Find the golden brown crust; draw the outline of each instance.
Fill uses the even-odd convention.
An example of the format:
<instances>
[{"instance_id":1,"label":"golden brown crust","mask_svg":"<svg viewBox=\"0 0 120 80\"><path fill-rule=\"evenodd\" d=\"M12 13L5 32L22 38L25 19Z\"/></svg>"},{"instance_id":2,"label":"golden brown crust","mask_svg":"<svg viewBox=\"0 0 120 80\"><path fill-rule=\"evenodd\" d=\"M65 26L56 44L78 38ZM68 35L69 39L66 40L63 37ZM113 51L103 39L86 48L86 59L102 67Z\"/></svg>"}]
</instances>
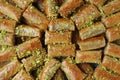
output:
<instances>
[{"instance_id":1,"label":"golden brown crust","mask_svg":"<svg viewBox=\"0 0 120 80\"><path fill-rule=\"evenodd\" d=\"M81 40L78 41L78 44L81 50L89 50L98 49L104 47L106 45L104 36L100 36L98 37L94 37L89 39Z\"/></svg>"},{"instance_id":2,"label":"golden brown crust","mask_svg":"<svg viewBox=\"0 0 120 80\"><path fill-rule=\"evenodd\" d=\"M49 26L49 31L74 31L75 29L75 27L73 21L67 18L61 18L57 19L51 20L48 26Z\"/></svg>"},{"instance_id":3,"label":"golden brown crust","mask_svg":"<svg viewBox=\"0 0 120 80\"><path fill-rule=\"evenodd\" d=\"M62 57L75 56L75 45L73 44L65 44L59 45L61 44L58 44L54 45L48 45L48 57L53 58L54 57L58 57L62 56Z\"/></svg>"},{"instance_id":4,"label":"golden brown crust","mask_svg":"<svg viewBox=\"0 0 120 80\"><path fill-rule=\"evenodd\" d=\"M74 10L78 7L82 5L83 1L84 0L66 0L61 6L59 10L57 11L59 12L61 16L66 17Z\"/></svg>"},{"instance_id":5,"label":"golden brown crust","mask_svg":"<svg viewBox=\"0 0 120 80\"><path fill-rule=\"evenodd\" d=\"M90 26L80 30L79 33L82 40L96 36L101 34L105 32L105 30L106 30L104 26L101 22L98 22Z\"/></svg>"},{"instance_id":6,"label":"golden brown crust","mask_svg":"<svg viewBox=\"0 0 120 80\"><path fill-rule=\"evenodd\" d=\"M91 4L91 5L86 6L82 11L80 11L73 16L72 19L76 24L76 25L78 29L79 30L83 28L88 26L93 23L92 21L97 18L101 16L100 13L95 6Z\"/></svg>"},{"instance_id":7,"label":"golden brown crust","mask_svg":"<svg viewBox=\"0 0 120 80\"><path fill-rule=\"evenodd\" d=\"M65 59L62 63L61 68L64 72L66 75L68 79L69 80L83 80L85 77L86 76L85 73L82 72L75 64L71 63L71 62L69 58Z\"/></svg>"},{"instance_id":8,"label":"golden brown crust","mask_svg":"<svg viewBox=\"0 0 120 80\"><path fill-rule=\"evenodd\" d=\"M6 80L10 79L10 77L14 76L22 67L20 63L16 60L15 60L11 62L2 68L0 70L0 79L2 80Z\"/></svg>"},{"instance_id":9,"label":"golden brown crust","mask_svg":"<svg viewBox=\"0 0 120 80\"><path fill-rule=\"evenodd\" d=\"M34 38L23 43L17 46L16 49L18 57L19 58L23 58L24 57L32 54L32 51L39 50L37 49L41 50L42 49L42 45L38 37L37 37L35 38Z\"/></svg>"},{"instance_id":10,"label":"golden brown crust","mask_svg":"<svg viewBox=\"0 0 120 80\"><path fill-rule=\"evenodd\" d=\"M109 42L112 42L116 40L120 39L120 26L117 26L107 29L106 34L106 36Z\"/></svg>"},{"instance_id":11,"label":"golden brown crust","mask_svg":"<svg viewBox=\"0 0 120 80\"><path fill-rule=\"evenodd\" d=\"M22 69L22 70L18 72L15 76L15 78L14 76L12 80L34 80L31 76L31 75L26 73L25 70Z\"/></svg>"},{"instance_id":12,"label":"golden brown crust","mask_svg":"<svg viewBox=\"0 0 120 80\"><path fill-rule=\"evenodd\" d=\"M47 26L49 22L45 15L41 13L41 12L37 10L38 9L33 6L31 4L25 11L23 14L23 18L24 17L26 22L31 25L34 25L43 30L46 30L47 28Z\"/></svg>"},{"instance_id":13,"label":"golden brown crust","mask_svg":"<svg viewBox=\"0 0 120 80\"><path fill-rule=\"evenodd\" d=\"M101 63L102 55L102 51L100 50L95 50L93 51L76 51L76 58L75 59L77 63L99 63L97 64Z\"/></svg>"},{"instance_id":14,"label":"golden brown crust","mask_svg":"<svg viewBox=\"0 0 120 80\"><path fill-rule=\"evenodd\" d=\"M41 32L43 32L39 29L33 26L27 25L20 25L16 27L15 34L18 36L22 36L35 37L41 37Z\"/></svg>"},{"instance_id":15,"label":"golden brown crust","mask_svg":"<svg viewBox=\"0 0 120 80\"><path fill-rule=\"evenodd\" d=\"M112 43L108 43L105 49L104 54L107 55L115 57L120 58L120 46Z\"/></svg>"},{"instance_id":16,"label":"golden brown crust","mask_svg":"<svg viewBox=\"0 0 120 80\"><path fill-rule=\"evenodd\" d=\"M54 32L46 31L45 36L45 44L54 44L58 43L56 44L63 43L67 44L71 43L72 36L72 32L61 32L63 31L58 32Z\"/></svg>"},{"instance_id":17,"label":"golden brown crust","mask_svg":"<svg viewBox=\"0 0 120 80\"><path fill-rule=\"evenodd\" d=\"M120 74L120 63L117 59L109 57L110 56L105 56L103 59L102 66L106 67L106 68L111 70Z\"/></svg>"},{"instance_id":18,"label":"golden brown crust","mask_svg":"<svg viewBox=\"0 0 120 80\"><path fill-rule=\"evenodd\" d=\"M115 27L113 26L119 25L120 21L120 12L116 13L112 15L102 19L103 23L105 24L106 28Z\"/></svg>"},{"instance_id":19,"label":"golden brown crust","mask_svg":"<svg viewBox=\"0 0 120 80\"><path fill-rule=\"evenodd\" d=\"M12 20L4 19L0 19L0 30L3 30L9 32L14 33L15 28L16 24L16 21Z\"/></svg>"},{"instance_id":20,"label":"golden brown crust","mask_svg":"<svg viewBox=\"0 0 120 80\"><path fill-rule=\"evenodd\" d=\"M60 62L54 59L52 59L49 61L48 62L42 70L38 76L40 80L51 80L54 75L60 66Z\"/></svg>"},{"instance_id":21,"label":"golden brown crust","mask_svg":"<svg viewBox=\"0 0 120 80\"><path fill-rule=\"evenodd\" d=\"M93 76L98 80L111 80L109 79L114 80L118 80L120 77L120 76L116 75L106 71L99 66L95 69L94 75Z\"/></svg>"},{"instance_id":22,"label":"golden brown crust","mask_svg":"<svg viewBox=\"0 0 120 80\"><path fill-rule=\"evenodd\" d=\"M103 7L103 12L106 14L104 15L109 15L116 12L120 11L120 0L114 0L110 2L104 6Z\"/></svg>"},{"instance_id":23,"label":"golden brown crust","mask_svg":"<svg viewBox=\"0 0 120 80\"><path fill-rule=\"evenodd\" d=\"M0 12L6 15L12 19L17 20L15 21L19 21L19 20L21 16L22 10L13 6L7 2L3 0L4 1L0 1Z\"/></svg>"}]
</instances>

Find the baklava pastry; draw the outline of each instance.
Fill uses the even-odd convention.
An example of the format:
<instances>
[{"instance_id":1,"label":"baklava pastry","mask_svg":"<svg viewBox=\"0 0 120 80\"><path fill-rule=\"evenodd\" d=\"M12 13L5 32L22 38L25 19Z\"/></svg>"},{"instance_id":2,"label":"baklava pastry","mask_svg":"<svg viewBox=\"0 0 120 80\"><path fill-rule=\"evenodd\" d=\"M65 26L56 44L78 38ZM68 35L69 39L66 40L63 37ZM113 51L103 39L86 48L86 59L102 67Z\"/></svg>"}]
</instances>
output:
<instances>
[{"instance_id":1,"label":"baklava pastry","mask_svg":"<svg viewBox=\"0 0 120 80\"><path fill-rule=\"evenodd\" d=\"M93 75L95 78L95 80L111 80L109 79L113 80L117 80L120 79L120 76L116 75L105 70L100 66L98 66L95 70L95 71Z\"/></svg>"},{"instance_id":2,"label":"baklava pastry","mask_svg":"<svg viewBox=\"0 0 120 80\"><path fill-rule=\"evenodd\" d=\"M55 57L61 57L62 55L62 57L75 56L75 44L58 44L54 45L48 45L48 57L52 58Z\"/></svg>"},{"instance_id":3,"label":"baklava pastry","mask_svg":"<svg viewBox=\"0 0 120 80\"><path fill-rule=\"evenodd\" d=\"M59 68L60 68L61 64L60 62L54 59L50 59L52 60L49 60L45 66L39 74L38 76L40 80L51 80L54 75Z\"/></svg>"},{"instance_id":4,"label":"baklava pastry","mask_svg":"<svg viewBox=\"0 0 120 80\"><path fill-rule=\"evenodd\" d=\"M97 6L95 6L92 4L87 6L81 11L80 11L73 16L72 19L75 23L78 29L79 30L92 24L93 24L93 21L99 17L101 16L100 13L96 7Z\"/></svg>"},{"instance_id":5,"label":"baklava pastry","mask_svg":"<svg viewBox=\"0 0 120 80\"><path fill-rule=\"evenodd\" d=\"M58 11L59 12L61 16L66 17L74 11L75 9L83 4L83 0L65 0L64 3L63 3Z\"/></svg>"},{"instance_id":6,"label":"baklava pastry","mask_svg":"<svg viewBox=\"0 0 120 80\"><path fill-rule=\"evenodd\" d=\"M52 19L57 18L58 14L58 8L57 1L55 0L43 0L43 4L45 13L47 16L47 17Z\"/></svg>"},{"instance_id":7,"label":"baklava pastry","mask_svg":"<svg viewBox=\"0 0 120 80\"><path fill-rule=\"evenodd\" d=\"M10 47L10 48L5 49L5 50L3 49L3 50L0 50L0 62L10 61L10 60L13 60L14 58L16 56L14 47ZM4 51L3 51L4 50Z\"/></svg>"},{"instance_id":8,"label":"baklava pastry","mask_svg":"<svg viewBox=\"0 0 120 80\"><path fill-rule=\"evenodd\" d=\"M46 53L46 51L45 50L41 51L43 50L39 51L41 50L38 50L34 51L33 55L27 58L23 59L22 58L22 62L26 70L26 71L30 72L28 71L34 70L40 66L42 66L43 65Z\"/></svg>"},{"instance_id":9,"label":"baklava pastry","mask_svg":"<svg viewBox=\"0 0 120 80\"><path fill-rule=\"evenodd\" d=\"M5 31L10 33L14 33L15 28L16 24L16 21L12 20L4 19L0 19L0 31Z\"/></svg>"},{"instance_id":10,"label":"baklava pastry","mask_svg":"<svg viewBox=\"0 0 120 80\"><path fill-rule=\"evenodd\" d=\"M103 18L102 21L105 25L107 29L108 28L113 27L117 25L119 25L120 21L120 12L119 12L117 13L116 13L107 17Z\"/></svg>"},{"instance_id":11,"label":"baklava pastry","mask_svg":"<svg viewBox=\"0 0 120 80\"><path fill-rule=\"evenodd\" d=\"M100 50L95 50L93 51L76 51L76 58L75 56L76 63L95 63L100 64L101 63L102 55L102 51Z\"/></svg>"},{"instance_id":12,"label":"baklava pastry","mask_svg":"<svg viewBox=\"0 0 120 80\"><path fill-rule=\"evenodd\" d=\"M46 31L45 34L45 44L61 44L59 43L70 44L71 42L72 36L72 32L61 32L63 31L57 32L52 31L50 32L51 31Z\"/></svg>"},{"instance_id":13,"label":"baklava pastry","mask_svg":"<svg viewBox=\"0 0 120 80\"><path fill-rule=\"evenodd\" d=\"M106 33L106 37L110 43L111 42L112 42L120 39L120 26L117 26L107 29Z\"/></svg>"},{"instance_id":14,"label":"baklava pastry","mask_svg":"<svg viewBox=\"0 0 120 80\"><path fill-rule=\"evenodd\" d=\"M120 58L120 46L113 43L108 43L104 51L104 54L107 55L118 58Z\"/></svg>"},{"instance_id":15,"label":"baklava pastry","mask_svg":"<svg viewBox=\"0 0 120 80\"><path fill-rule=\"evenodd\" d=\"M41 35L42 31L36 27L35 26L25 25L20 25L18 26L17 26L15 30L15 34L18 36L23 36L36 37L41 37Z\"/></svg>"},{"instance_id":16,"label":"baklava pastry","mask_svg":"<svg viewBox=\"0 0 120 80\"><path fill-rule=\"evenodd\" d=\"M20 71L21 67L22 69L22 64L21 66L20 62L17 61L19 60L15 60L11 62L2 68L0 68L0 79L3 80L8 80L13 76L19 71Z\"/></svg>"},{"instance_id":17,"label":"baklava pastry","mask_svg":"<svg viewBox=\"0 0 120 80\"><path fill-rule=\"evenodd\" d=\"M104 36L97 36L99 37L95 37L83 40L78 40L78 42L77 42L79 46L82 51L85 50L92 50L101 48L105 46L106 45Z\"/></svg>"},{"instance_id":18,"label":"baklava pastry","mask_svg":"<svg viewBox=\"0 0 120 80\"><path fill-rule=\"evenodd\" d=\"M17 6L24 10L35 0L12 0Z\"/></svg>"},{"instance_id":19,"label":"baklava pastry","mask_svg":"<svg viewBox=\"0 0 120 80\"><path fill-rule=\"evenodd\" d=\"M110 2L104 6L103 7L102 9L105 14L105 15L109 15L116 12L120 11L120 0L114 0Z\"/></svg>"},{"instance_id":20,"label":"baklava pastry","mask_svg":"<svg viewBox=\"0 0 120 80\"><path fill-rule=\"evenodd\" d=\"M49 27L49 31L74 31L75 29L74 22L71 20L67 18L58 18L60 19L55 19L51 20L48 26Z\"/></svg>"},{"instance_id":21,"label":"baklava pastry","mask_svg":"<svg viewBox=\"0 0 120 80\"><path fill-rule=\"evenodd\" d=\"M22 10L16 7L15 7L7 2L3 0L1 0L0 3L0 12L6 15L12 19L17 20L15 21L19 21L19 20L21 16Z\"/></svg>"},{"instance_id":22,"label":"baklava pastry","mask_svg":"<svg viewBox=\"0 0 120 80\"><path fill-rule=\"evenodd\" d=\"M21 69L15 76L15 78L14 76L12 80L34 80L30 74L26 73L27 72L23 69Z\"/></svg>"},{"instance_id":23,"label":"baklava pastry","mask_svg":"<svg viewBox=\"0 0 120 80\"><path fill-rule=\"evenodd\" d=\"M82 40L96 36L101 34L105 32L106 30L104 26L101 22L98 22L90 26L80 30L79 32L80 36L80 37Z\"/></svg>"},{"instance_id":24,"label":"baklava pastry","mask_svg":"<svg viewBox=\"0 0 120 80\"><path fill-rule=\"evenodd\" d=\"M38 28L42 30L46 30L47 28L47 26L49 22L46 16L42 13L36 8L34 6L30 5L25 11L23 14L24 19L25 17L25 22L31 25L37 26Z\"/></svg>"},{"instance_id":25,"label":"baklava pastry","mask_svg":"<svg viewBox=\"0 0 120 80\"><path fill-rule=\"evenodd\" d=\"M81 71L75 64L71 62L70 58L65 59L62 63L61 68L64 72L66 75L68 79L69 80L83 80L86 76L86 74Z\"/></svg>"},{"instance_id":26,"label":"baklava pastry","mask_svg":"<svg viewBox=\"0 0 120 80\"><path fill-rule=\"evenodd\" d=\"M119 60L118 60L115 58L110 57L108 56L104 56L102 63L102 66L106 67L106 68L111 70L115 72L120 74L120 64Z\"/></svg>"},{"instance_id":27,"label":"baklava pastry","mask_svg":"<svg viewBox=\"0 0 120 80\"><path fill-rule=\"evenodd\" d=\"M16 50L18 57L18 58L22 58L30 55L35 51L37 50L41 50L42 49L42 45L38 37L36 38L34 38L25 42L23 42L23 43L18 45L17 47L16 45Z\"/></svg>"}]
</instances>

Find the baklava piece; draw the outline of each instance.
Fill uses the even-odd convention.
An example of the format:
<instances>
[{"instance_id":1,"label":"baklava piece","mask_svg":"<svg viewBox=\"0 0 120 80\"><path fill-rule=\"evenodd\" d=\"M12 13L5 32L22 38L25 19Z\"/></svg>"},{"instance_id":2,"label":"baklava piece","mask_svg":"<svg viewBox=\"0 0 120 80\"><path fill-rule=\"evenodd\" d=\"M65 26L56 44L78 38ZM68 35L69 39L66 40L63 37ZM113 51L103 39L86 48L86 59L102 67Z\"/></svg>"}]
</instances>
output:
<instances>
[{"instance_id":1,"label":"baklava piece","mask_svg":"<svg viewBox=\"0 0 120 80\"><path fill-rule=\"evenodd\" d=\"M101 22L98 22L90 26L80 30L79 32L80 36L80 37L82 40L96 36L101 34L105 32L105 30L106 30L104 26Z\"/></svg>"},{"instance_id":2,"label":"baklava piece","mask_svg":"<svg viewBox=\"0 0 120 80\"><path fill-rule=\"evenodd\" d=\"M103 7L102 9L105 14L105 15L109 15L116 12L120 11L120 0L114 0L110 2L104 6Z\"/></svg>"},{"instance_id":3,"label":"baklava piece","mask_svg":"<svg viewBox=\"0 0 120 80\"><path fill-rule=\"evenodd\" d=\"M111 80L109 79L113 80L117 80L120 79L120 76L116 75L105 70L100 66L98 66L95 70L93 75L95 79L96 80Z\"/></svg>"},{"instance_id":4,"label":"baklava piece","mask_svg":"<svg viewBox=\"0 0 120 80\"><path fill-rule=\"evenodd\" d=\"M79 46L82 51L85 50L89 50L98 49L104 47L106 45L104 36L98 36L100 37L95 37L83 40L78 40L78 42L77 42Z\"/></svg>"},{"instance_id":5,"label":"baklava piece","mask_svg":"<svg viewBox=\"0 0 120 80\"><path fill-rule=\"evenodd\" d=\"M15 60L11 62L2 68L0 70L0 79L3 80L8 80L13 76L19 71L21 71L19 70L23 67L22 66L18 61L19 60Z\"/></svg>"},{"instance_id":6,"label":"baklava piece","mask_svg":"<svg viewBox=\"0 0 120 80\"><path fill-rule=\"evenodd\" d=\"M41 37L41 32L42 34L41 30L33 26L27 25L20 25L18 26L17 26L15 30L15 34L18 36L23 36L36 37Z\"/></svg>"},{"instance_id":7,"label":"baklava piece","mask_svg":"<svg viewBox=\"0 0 120 80\"><path fill-rule=\"evenodd\" d=\"M113 43L108 43L105 49L104 54L107 55L118 58L120 58L120 46Z\"/></svg>"},{"instance_id":8,"label":"baklava piece","mask_svg":"<svg viewBox=\"0 0 120 80\"><path fill-rule=\"evenodd\" d=\"M60 67L61 63L58 61L54 59L50 59L52 60L49 60L45 66L39 74L38 76L40 80L51 80L56 72Z\"/></svg>"},{"instance_id":9,"label":"baklava piece","mask_svg":"<svg viewBox=\"0 0 120 80\"><path fill-rule=\"evenodd\" d=\"M76 25L78 29L79 30L92 24L93 24L93 21L99 17L101 16L100 13L96 7L97 6L95 6L92 4L87 6L81 11L80 11L73 16L72 19L76 24Z\"/></svg>"},{"instance_id":10,"label":"baklava piece","mask_svg":"<svg viewBox=\"0 0 120 80\"><path fill-rule=\"evenodd\" d=\"M27 41L20 44L16 47L16 51L18 56L18 58L22 58L30 55L33 53L35 52L33 51L40 50L42 49L42 45L39 39L40 38L34 38L32 39Z\"/></svg>"},{"instance_id":11,"label":"baklava piece","mask_svg":"<svg viewBox=\"0 0 120 80\"><path fill-rule=\"evenodd\" d=\"M117 40L120 39L120 26L117 26L107 29L106 34L106 36L109 42L112 42Z\"/></svg>"},{"instance_id":12,"label":"baklava piece","mask_svg":"<svg viewBox=\"0 0 120 80\"><path fill-rule=\"evenodd\" d=\"M116 58L112 58L108 56L104 56L102 64L102 66L106 67L107 69L111 69L110 70L120 74L120 63Z\"/></svg>"},{"instance_id":13,"label":"baklava piece","mask_svg":"<svg viewBox=\"0 0 120 80\"><path fill-rule=\"evenodd\" d=\"M12 0L17 6L24 10L35 0Z\"/></svg>"},{"instance_id":14,"label":"baklava piece","mask_svg":"<svg viewBox=\"0 0 120 80\"><path fill-rule=\"evenodd\" d=\"M31 25L37 26L39 29L46 30L47 28L47 26L49 22L46 16L42 13L36 8L34 6L30 5L25 11L23 14L24 19L25 17L25 22Z\"/></svg>"},{"instance_id":15,"label":"baklava piece","mask_svg":"<svg viewBox=\"0 0 120 80\"><path fill-rule=\"evenodd\" d=\"M15 28L16 24L16 21L12 20L4 19L0 19L0 31L5 31L10 33L14 33Z\"/></svg>"},{"instance_id":16,"label":"baklava piece","mask_svg":"<svg viewBox=\"0 0 120 80\"><path fill-rule=\"evenodd\" d=\"M72 32L61 32L63 31L57 32L52 31L50 32L51 31L46 31L45 34L45 44L61 44L59 43L70 44L71 42L72 36Z\"/></svg>"},{"instance_id":17,"label":"baklava piece","mask_svg":"<svg viewBox=\"0 0 120 80\"><path fill-rule=\"evenodd\" d=\"M30 74L26 73L26 72L23 68L22 70L18 72L12 80L34 80Z\"/></svg>"},{"instance_id":18,"label":"baklava piece","mask_svg":"<svg viewBox=\"0 0 120 80\"><path fill-rule=\"evenodd\" d=\"M59 12L61 16L66 17L74 11L75 9L83 4L83 0L65 0L63 4L61 5L59 10L57 11Z\"/></svg>"},{"instance_id":19,"label":"baklava piece","mask_svg":"<svg viewBox=\"0 0 120 80\"><path fill-rule=\"evenodd\" d=\"M52 58L55 57L61 57L62 55L62 57L75 56L75 44L58 44L54 45L48 45L48 57Z\"/></svg>"},{"instance_id":20,"label":"baklava piece","mask_svg":"<svg viewBox=\"0 0 120 80\"><path fill-rule=\"evenodd\" d=\"M43 65L46 54L46 51L44 50L37 50L33 52L35 53L31 54L33 55L27 58L23 59L22 58L22 62L26 70L26 71L30 72L28 71L34 70L40 66L42 66Z\"/></svg>"},{"instance_id":21,"label":"baklava piece","mask_svg":"<svg viewBox=\"0 0 120 80\"><path fill-rule=\"evenodd\" d=\"M120 24L120 12L119 12L117 13L116 13L112 15L102 19L103 23L105 24L106 28L108 28L116 26Z\"/></svg>"},{"instance_id":22,"label":"baklava piece","mask_svg":"<svg viewBox=\"0 0 120 80\"><path fill-rule=\"evenodd\" d=\"M15 21L19 21L19 20L21 16L22 10L16 7L15 7L6 1L2 0L4 1L0 1L0 12L6 15L12 19L17 20Z\"/></svg>"},{"instance_id":23,"label":"baklava piece","mask_svg":"<svg viewBox=\"0 0 120 80\"><path fill-rule=\"evenodd\" d=\"M67 18L58 18L60 19L55 19L51 20L48 26L49 26L49 31L74 31L75 29L74 22L71 20Z\"/></svg>"},{"instance_id":24,"label":"baklava piece","mask_svg":"<svg viewBox=\"0 0 120 80\"><path fill-rule=\"evenodd\" d=\"M43 4L45 13L47 16L47 17L52 19L57 18L58 14L58 10L57 1L55 0L43 0Z\"/></svg>"},{"instance_id":25,"label":"baklava piece","mask_svg":"<svg viewBox=\"0 0 120 80\"><path fill-rule=\"evenodd\" d=\"M100 50L96 50L92 51L76 51L76 59L75 57L76 63L95 63L100 64L101 63L102 55L102 51Z\"/></svg>"},{"instance_id":26,"label":"baklava piece","mask_svg":"<svg viewBox=\"0 0 120 80\"><path fill-rule=\"evenodd\" d=\"M75 66L75 64L71 62L70 58L65 59L62 63L61 68L64 72L66 75L68 79L69 80L83 80L86 76L86 74L81 71L77 66L76 64Z\"/></svg>"}]
</instances>

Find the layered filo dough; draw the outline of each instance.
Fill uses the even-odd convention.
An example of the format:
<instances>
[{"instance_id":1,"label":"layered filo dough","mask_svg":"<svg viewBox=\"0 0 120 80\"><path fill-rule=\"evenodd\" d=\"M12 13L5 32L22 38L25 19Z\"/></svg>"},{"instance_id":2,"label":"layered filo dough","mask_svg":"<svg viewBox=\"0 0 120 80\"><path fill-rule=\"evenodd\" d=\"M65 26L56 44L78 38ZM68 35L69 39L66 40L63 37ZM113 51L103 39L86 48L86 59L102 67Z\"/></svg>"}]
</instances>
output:
<instances>
[{"instance_id":1,"label":"layered filo dough","mask_svg":"<svg viewBox=\"0 0 120 80\"><path fill-rule=\"evenodd\" d=\"M62 57L75 56L75 44L61 44L63 45L59 44L55 44L57 45L48 45L48 57L53 58L54 57L58 57L62 56Z\"/></svg>"},{"instance_id":2,"label":"layered filo dough","mask_svg":"<svg viewBox=\"0 0 120 80\"><path fill-rule=\"evenodd\" d=\"M67 1L63 1L65 2L63 3L58 11L59 12L61 16L66 17L74 11L75 9L83 4L83 0L65 0Z\"/></svg>"},{"instance_id":3,"label":"layered filo dough","mask_svg":"<svg viewBox=\"0 0 120 80\"><path fill-rule=\"evenodd\" d=\"M90 39L80 40L80 38L77 42L79 46L79 47L82 51L85 50L92 50L101 48L105 46L106 44L104 36L97 36L99 37L88 38Z\"/></svg>"},{"instance_id":4,"label":"layered filo dough","mask_svg":"<svg viewBox=\"0 0 120 80\"><path fill-rule=\"evenodd\" d=\"M101 63L102 55L102 51L100 50L86 51L82 51L78 50L80 51L76 51L76 58L75 56L76 63L95 63L100 64Z\"/></svg>"},{"instance_id":5,"label":"layered filo dough","mask_svg":"<svg viewBox=\"0 0 120 80\"><path fill-rule=\"evenodd\" d=\"M20 71L20 70L22 67L21 63L17 60L14 60L12 61L5 66L1 68L0 69L0 79L3 80L7 80L11 78L13 76L19 71Z\"/></svg>"},{"instance_id":6,"label":"layered filo dough","mask_svg":"<svg viewBox=\"0 0 120 80\"><path fill-rule=\"evenodd\" d=\"M64 60L61 65L61 68L64 72L69 80L83 80L86 76L85 72L84 74L74 63L73 64L70 58L68 58Z\"/></svg>"},{"instance_id":7,"label":"layered filo dough","mask_svg":"<svg viewBox=\"0 0 120 80\"><path fill-rule=\"evenodd\" d=\"M46 30L47 28L47 24L48 26L49 21L45 15L36 8L34 6L30 5L31 6L27 7L28 8L24 11L23 16L25 18L25 22L28 24L36 26L40 29L42 30Z\"/></svg>"},{"instance_id":8,"label":"layered filo dough","mask_svg":"<svg viewBox=\"0 0 120 80\"><path fill-rule=\"evenodd\" d=\"M5 0L1 0L0 3L0 12L8 16L8 17L17 21L19 21L19 20L21 16L22 10L19 8L15 7L6 1Z\"/></svg>"},{"instance_id":9,"label":"layered filo dough","mask_svg":"<svg viewBox=\"0 0 120 80\"><path fill-rule=\"evenodd\" d=\"M37 37L35 38L34 38L25 42L22 43L17 46L16 45L16 50L18 57L18 58L22 58L30 55L33 53L35 52L33 51L40 50L42 49L42 45L38 37Z\"/></svg>"},{"instance_id":10,"label":"layered filo dough","mask_svg":"<svg viewBox=\"0 0 120 80\"><path fill-rule=\"evenodd\" d=\"M111 80L109 79L114 80L118 80L120 77L119 75L116 75L105 70L100 66L98 66L95 70L95 71L93 75L96 80Z\"/></svg>"},{"instance_id":11,"label":"layered filo dough","mask_svg":"<svg viewBox=\"0 0 120 80\"><path fill-rule=\"evenodd\" d=\"M107 29L106 33L106 37L110 43L111 42L112 42L120 39L120 26L117 26Z\"/></svg>"},{"instance_id":12,"label":"layered filo dough","mask_svg":"<svg viewBox=\"0 0 120 80\"><path fill-rule=\"evenodd\" d=\"M99 11L98 11L97 7L92 4L87 6L81 11L80 11L73 16L72 15L72 19L75 23L78 29L79 30L92 24L94 20L101 16Z\"/></svg>"},{"instance_id":13,"label":"layered filo dough","mask_svg":"<svg viewBox=\"0 0 120 80\"><path fill-rule=\"evenodd\" d=\"M48 26L49 27L49 31L74 31L75 29L74 22L71 20L67 18L58 18L60 19L55 19L51 20Z\"/></svg>"},{"instance_id":14,"label":"layered filo dough","mask_svg":"<svg viewBox=\"0 0 120 80\"><path fill-rule=\"evenodd\" d=\"M110 2L109 2L105 5L102 7L102 9L105 15L109 15L116 12L120 11L120 0L114 0Z\"/></svg>"},{"instance_id":15,"label":"layered filo dough","mask_svg":"<svg viewBox=\"0 0 120 80\"><path fill-rule=\"evenodd\" d=\"M107 29L108 28L113 27L119 25L120 21L120 12L116 13L107 17L103 18L102 21L105 25Z\"/></svg>"},{"instance_id":16,"label":"layered filo dough","mask_svg":"<svg viewBox=\"0 0 120 80\"><path fill-rule=\"evenodd\" d=\"M80 37L82 40L96 36L101 34L105 32L106 30L104 26L101 22L98 22L90 26L80 30L79 32L80 36Z\"/></svg>"},{"instance_id":17,"label":"layered filo dough","mask_svg":"<svg viewBox=\"0 0 120 80\"><path fill-rule=\"evenodd\" d=\"M45 66L41 71L38 76L39 79L42 80L51 80L54 75L60 67L61 65L62 64L58 61L54 59L52 59L48 61Z\"/></svg>"},{"instance_id":18,"label":"layered filo dough","mask_svg":"<svg viewBox=\"0 0 120 80\"><path fill-rule=\"evenodd\" d=\"M116 44L112 43L108 43L104 51L104 54L107 55L118 58L120 58L120 46Z\"/></svg>"},{"instance_id":19,"label":"layered filo dough","mask_svg":"<svg viewBox=\"0 0 120 80\"><path fill-rule=\"evenodd\" d=\"M58 44L63 43L70 44L71 42L72 36L72 32L61 32L63 31L57 32L52 31L50 32L51 31L46 31L45 36L45 44Z\"/></svg>"},{"instance_id":20,"label":"layered filo dough","mask_svg":"<svg viewBox=\"0 0 120 80\"><path fill-rule=\"evenodd\" d=\"M12 80L21 80L19 79L24 80L34 80L31 75L27 73L24 69L22 69L16 74L15 78L14 76Z\"/></svg>"},{"instance_id":21,"label":"layered filo dough","mask_svg":"<svg viewBox=\"0 0 120 80\"><path fill-rule=\"evenodd\" d=\"M102 66L106 67L106 68L111 70L119 74L120 74L120 64L119 60L115 59L117 58L108 57L110 56L105 56L103 59Z\"/></svg>"},{"instance_id":22,"label":"layered filo dough","mask_svg":"<svg viewBox=\"0 0 120 80\"><path fill-rule=\"evenodd\" d=\"M15 30L15 35L19 36L23 36L36 37L41 37L42 33L42 31L36 27L35 26L25 25L20 25L16 27Z\"/></svg>"},{"instance_id":23,"label":"layered filo dough","mask_svg":"<svg viewBox=\"0 0 120 80\"><path fill-rule=\"evenodd\" d=\"M34 70L40 66L42 66L43 65L46 53L46 51L44 50L36 50L33 54L33 55L27 58L23 59L22 58L22 62L27 72L28 71L29 73L29 71Z\"/></svg>"}]
</instances>

